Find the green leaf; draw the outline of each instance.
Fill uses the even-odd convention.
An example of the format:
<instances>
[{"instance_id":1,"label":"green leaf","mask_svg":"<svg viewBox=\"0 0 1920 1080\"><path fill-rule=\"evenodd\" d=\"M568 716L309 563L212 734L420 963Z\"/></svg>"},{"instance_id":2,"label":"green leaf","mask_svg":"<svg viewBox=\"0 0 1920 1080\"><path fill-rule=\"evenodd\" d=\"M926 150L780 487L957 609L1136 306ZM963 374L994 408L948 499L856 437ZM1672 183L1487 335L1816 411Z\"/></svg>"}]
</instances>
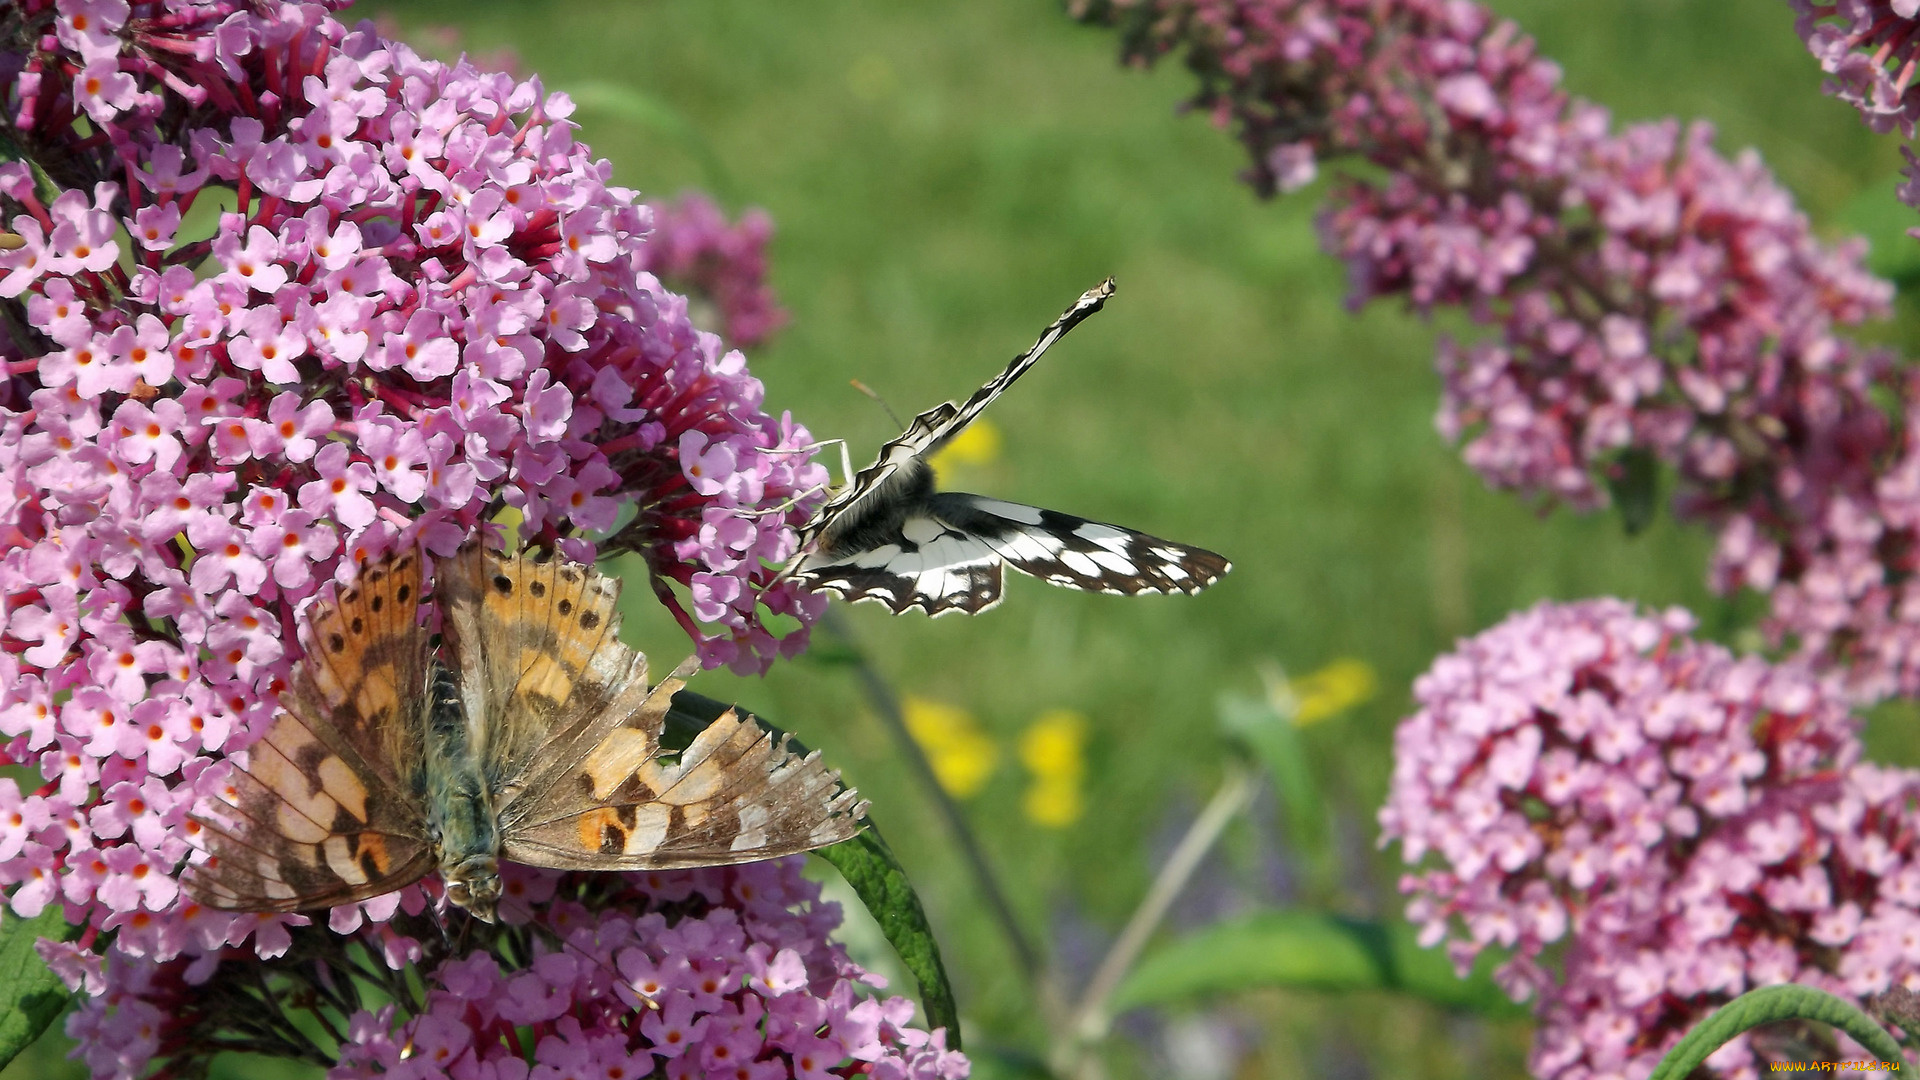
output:
<instances>
[{"instance_id":1,"label":"green leaf","mask_svg":"<svg viewBox=\"0 0 1920 1080\"><path fill-rule=\"evenodd\" d=\"M1689 1032L1662 1060L1648 1080L1683 1080L1715 1051L1741 1033L1765 1023L1790 1019L1813 1020L1836 1027L1886 1063L1903 1062L1901 1047L1880 1024L1853 1005L1823 990L1792 984L1782 984L1750 991L1719 1009Z\"/></svg>"},{"instance_id":2,"label":"green leaf","mask_svg":"<svg viewBox=\"0 0 1920 1080\"><path fill-rule=\"evenodd\" d=\"M1309 759L1299 729L1290 716L1283 715L1267 699L1235 694L1222 694L1216 704L1220 724L1229 736L1246 747L1268 772L1284 810L1284 821L1290 844L1313 864L1317 877L1330 867L1322 866L1329 849L1325 802L1318 792L1313 765Z\"/></svg>"},{"instance_id":3,"label":"green leaf","mask_svg":"<svg viewBox=\"0 0 1920 1080\"><path fill-rule=\"evenodd\" d=\"M1202 996L1273 987L1335 992L1381 990L1403 993L1437 1005L1493 1017L1525 1016L1527 1010L1509 1000L1488 975L1495 958L1487 954L1468 979L1459 979L1441 950L1420 948L1414 928L1404 923L1381 924L1312 911L1273 910L1206 928L1148 954L1115 993L1114 1012Z\"/></svg>"},{"instance_id":4,"label":"green leaf","mask_svg":"<svg viewBox=\"0 0 1920 1080\"><path fill-rule=\"evenodd\" d=\"M51 905L36 918L24 919L7 916L0 923L0 1068L4 1068L16 1055L33 1043L65 1008L70 995L63 983L49 970L36 951L35 944L41 937L69 941L78 931L64 922L60 905Z\"/></svg>"},{"instance_id":5,"label":"green leaf","mask_svg":"<svg viewBox=\"0 0 1920 1080\"><path fill-rule=\"evenodd\" d=\"M1614 502L1620 513L1624 529L1629 536L1637 535L1652 523L1657 514L1659 472L1657 459L1650 452L1640 449L1631 449L1621 454L1613 469L1609 470L1607 480Z\"/></svg>"},{"instance_id":6,"label":"green leaf","mask_svg":"<svg viewBox=\"0 0 1920 1080\"><path fill-rule=\"evenodd\" d=\"M815 852L832 864L855 891L918 984L929 1028L946 1028L948 1048L960 1049L961 1039L957 1009L941 956L923 909L904 872L872 823L857 837Z\"/></svg>"},{"instance_id":7,"label":"green leaf","mask_svg":"<svg viewBox=\"0 0 1920 1080\"><path fill-rule=\"evenodd\" d=\"M947 1029L947 1046L957 1050L962 1044L955 1000L936 941L922 907L904 871L870 820L865 830L855 838L815 852L836 867L860 899L917 983L929 1027ZM696 734L733 706L683 689L674 695L662 740L669 749L685 748ZM785 732L755 715L754 719L778 735ZM790 744L797 752L806 752L805 746L795 739Z\"/></svg>"}]
</instances>

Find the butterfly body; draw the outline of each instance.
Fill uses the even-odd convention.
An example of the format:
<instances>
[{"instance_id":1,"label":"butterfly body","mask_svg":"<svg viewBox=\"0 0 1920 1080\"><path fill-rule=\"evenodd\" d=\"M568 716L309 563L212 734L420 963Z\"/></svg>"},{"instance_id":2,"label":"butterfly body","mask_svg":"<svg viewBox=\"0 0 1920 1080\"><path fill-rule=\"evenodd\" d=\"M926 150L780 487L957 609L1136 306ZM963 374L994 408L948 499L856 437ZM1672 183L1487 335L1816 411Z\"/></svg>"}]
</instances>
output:
<instances>
[{"instance_id":1,"label":"butterfly body","mask_svg":"<svg viewBox=\"0 0 1920 1080\"><path fill-rule=\"evenodd\" d=\"M1085 294L1043 333L1035 345L962 403L946 402L916 416L905 432L883 445L876 460L825 502L800 532L800 553L786 572L812 589L885 605L897 615L913 608L934 615L987 611L1001 600L1006 566L1068 588L1125 595L1201 591L1231 568L1227 560L1215 553L1072 515L966 493L937 491L929 457L953 440L1069 330L1099 309L1114 290L1111 279Z\"/></svg>"},{"instance_id":2,"label":"butterfly body","mask_svg":"<svg viewBox=\"0 0 1920 1080\"><path fill-rule=\"evenodd\" d=\"M451 902L490 922L501 891L498 864L500 842L498 822L480 748L474 745L474 735L485 733L469 721L452 671L435 661L431 666L429 717L415 788L425 803L430 841Z\"/></svg>"},{"instance_id":3,"label":"butterfly body","mask_svg":"<svg viewBox=\"0 0 1920 1080\"><path fill-rule=\"evenodd\" d=\"M581 870L658 869L729 864L800 852L848 838L858 831L865 806L813 755L798 758L751 719L729 710L675 757L660 745L666 713L692 662L650 687L644 658L618 640L617 583L579 564L501 556L470 545L440 567L433 585L444 637L438 649L418 617L424 575L419 554L405 551L364 569L357 584L314 609L283 706L261 738L238 757L222 792L195 812L192 831L206 855L189 866L182 882L195 899L211 907L247 911L304 911L365 899L402 887L438 868L452 904L489 919L501 893L499 861Z\"/></svg>"}]
</instances>

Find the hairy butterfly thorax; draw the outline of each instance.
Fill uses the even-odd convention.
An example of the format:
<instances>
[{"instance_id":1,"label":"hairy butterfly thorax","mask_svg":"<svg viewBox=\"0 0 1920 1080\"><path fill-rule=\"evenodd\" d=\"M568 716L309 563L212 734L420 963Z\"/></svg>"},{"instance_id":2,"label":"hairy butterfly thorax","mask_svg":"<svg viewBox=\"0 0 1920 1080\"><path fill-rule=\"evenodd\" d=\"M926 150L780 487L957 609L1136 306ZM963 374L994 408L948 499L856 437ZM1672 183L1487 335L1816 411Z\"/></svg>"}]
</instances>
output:
<instances>
[{"instance_id":1,"label":"hairy butterfly thorax","mask_svg":"<svg viewBox=\"0 0 1920 1080\"><path fill-rule=\"evenodd\" d=\"M1199 592L1230 570L1230 562L1213 552L1055 511L963 493L937 491L928 458L960 434L1068 331L1100 309L1115 287L1110 278L1084 295L1003 371L959 405L948 401L916 416L905 432L883 445L875 461L829 498L800 530L800 546L786 573L814 590L883 604L897 615L915 607L935 616L952 612L979 613L1001 601L1006 566L1067 588L1125 595Z\"/></svg>"},{"instance_id":2,"label":"hairy butterfly thorax","mask_svg":"<svg viewBox=\"0 0 1920 1080\"><path fill-rule=\"evenodd\" d=\"M672 695L695 668L690 660L658 684L648 685L646 659L619 640L618 582L568 560L504 556L471 543L436 569L431 597L443 634L438 650L420 618L425 567L418 551L402 550L364 568L355 584L313 608L302 630L303 653L273 721L260 739L233 759L223 792L196 812L201 850L182 880L191 896L210 907L249 911L300 911L369 899L440 871L449 902L489 921L500 896L499 861L572 870L637 870L722 865L792 854L844 840L859 831L865 806L814 754L801 758L750 718L728 710L673 758L660 742Z\"/></svg>"}]
</instances>

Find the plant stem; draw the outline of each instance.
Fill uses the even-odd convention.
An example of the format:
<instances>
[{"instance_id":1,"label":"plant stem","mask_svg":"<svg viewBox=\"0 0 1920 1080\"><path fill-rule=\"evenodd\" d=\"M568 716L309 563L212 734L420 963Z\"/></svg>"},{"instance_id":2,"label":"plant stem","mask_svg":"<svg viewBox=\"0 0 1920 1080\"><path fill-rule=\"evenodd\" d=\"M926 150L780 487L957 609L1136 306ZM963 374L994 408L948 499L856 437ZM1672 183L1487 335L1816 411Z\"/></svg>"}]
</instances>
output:
<instances>
[{"instance_id":1,"label":"plant stem","mask_svg":"<svg viewBox=\"0 0 1920 1080\"><path fill-rule=\"evenodd\" d=\"M1232 818L1248 804L1254 787L1252 770L1237 760L1230 760L1220 787L1181 838L1088 983L1052 1054L1058 1075L1074 1076L1085 1047L1106 1036L1113 1020L1107 1009L1111 998L1170 907Z\"/></svg>"},{"instance_id":2,"label":"plant stem","mask_svg":"<svg viewBox=\"0 0 1920 1080\"><path fill-rule=\"evenodd\" d=\"M1035 948L1018 923L1011 906L983 851L957 803L940 783L930 761L907 728L897 694L858 645L846 623L836 610L829 609L821 623L846 646L853 656L865 693L923 788L927 791L958 845L980 891L1013 952L1022 973L1039 991L1045 1005L1050 1006L1055 999Z\"/></svg>"}]
</instances>

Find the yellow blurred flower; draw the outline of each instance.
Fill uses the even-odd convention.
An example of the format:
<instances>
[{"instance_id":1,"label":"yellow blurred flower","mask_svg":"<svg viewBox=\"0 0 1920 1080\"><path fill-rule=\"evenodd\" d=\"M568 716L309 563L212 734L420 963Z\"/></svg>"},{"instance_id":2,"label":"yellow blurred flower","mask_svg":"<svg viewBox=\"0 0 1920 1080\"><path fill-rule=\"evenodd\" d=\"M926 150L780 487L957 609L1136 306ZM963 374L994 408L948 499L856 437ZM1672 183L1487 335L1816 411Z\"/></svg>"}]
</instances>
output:
<instances>
[{"instance_id":1,"label":"yellow blurred flower","mask_svg":"<svg viewBox=\"0 0 1920 1080\"><path fill-rule=\"evenodd\" d=\"M988 464L998 459L1002 442L999 432L989 419L981 417L928 460L938 477L944 477L954 467L974 466Z\"/></svg>"},{"instance_id":2,"label":"yellow blurred flower","mask_svg":"<svg viewBox=\"0 0 1920 1080\"><path fill-rule=\"evenodd\" d=\"M1085 747L1090 726L1084 715L1069 709L1055 709L1044 713L1033 722L1019 739L1019 756L1034 778L1023 799L1023 809L1030 820L1044 826L1060 829L1078 820L1084 812Z\"/></svg>"},{"instance_id":3,"label":"yellow blurred flower","mask_svg":"<svg viewBox=\"0 0 1920 1080\"><path fill-rule=\"evenodd\" d=\"M910 733L926 754L942 787L956 798L968 798L978 793L985 785L997 763L999 750L992 738L983 733L970 713L957 707L909 695L902 702L903 715Z\"/></svg>"},{"instance_id":4,"label":"yellow blurred flower","mask_svg":"<svg viewBox=\"0 0 1920 1080\"><path fill-rule=\"evenodd\" d=\"M1294 718L1295 725L1306 725L1329 717L1372 698L1377 688L1376 674L1369 664L1359 659L1341 658L1320 669L1292 681L1291 688L1297 702Z\"/></svg>"}]
</instances>

